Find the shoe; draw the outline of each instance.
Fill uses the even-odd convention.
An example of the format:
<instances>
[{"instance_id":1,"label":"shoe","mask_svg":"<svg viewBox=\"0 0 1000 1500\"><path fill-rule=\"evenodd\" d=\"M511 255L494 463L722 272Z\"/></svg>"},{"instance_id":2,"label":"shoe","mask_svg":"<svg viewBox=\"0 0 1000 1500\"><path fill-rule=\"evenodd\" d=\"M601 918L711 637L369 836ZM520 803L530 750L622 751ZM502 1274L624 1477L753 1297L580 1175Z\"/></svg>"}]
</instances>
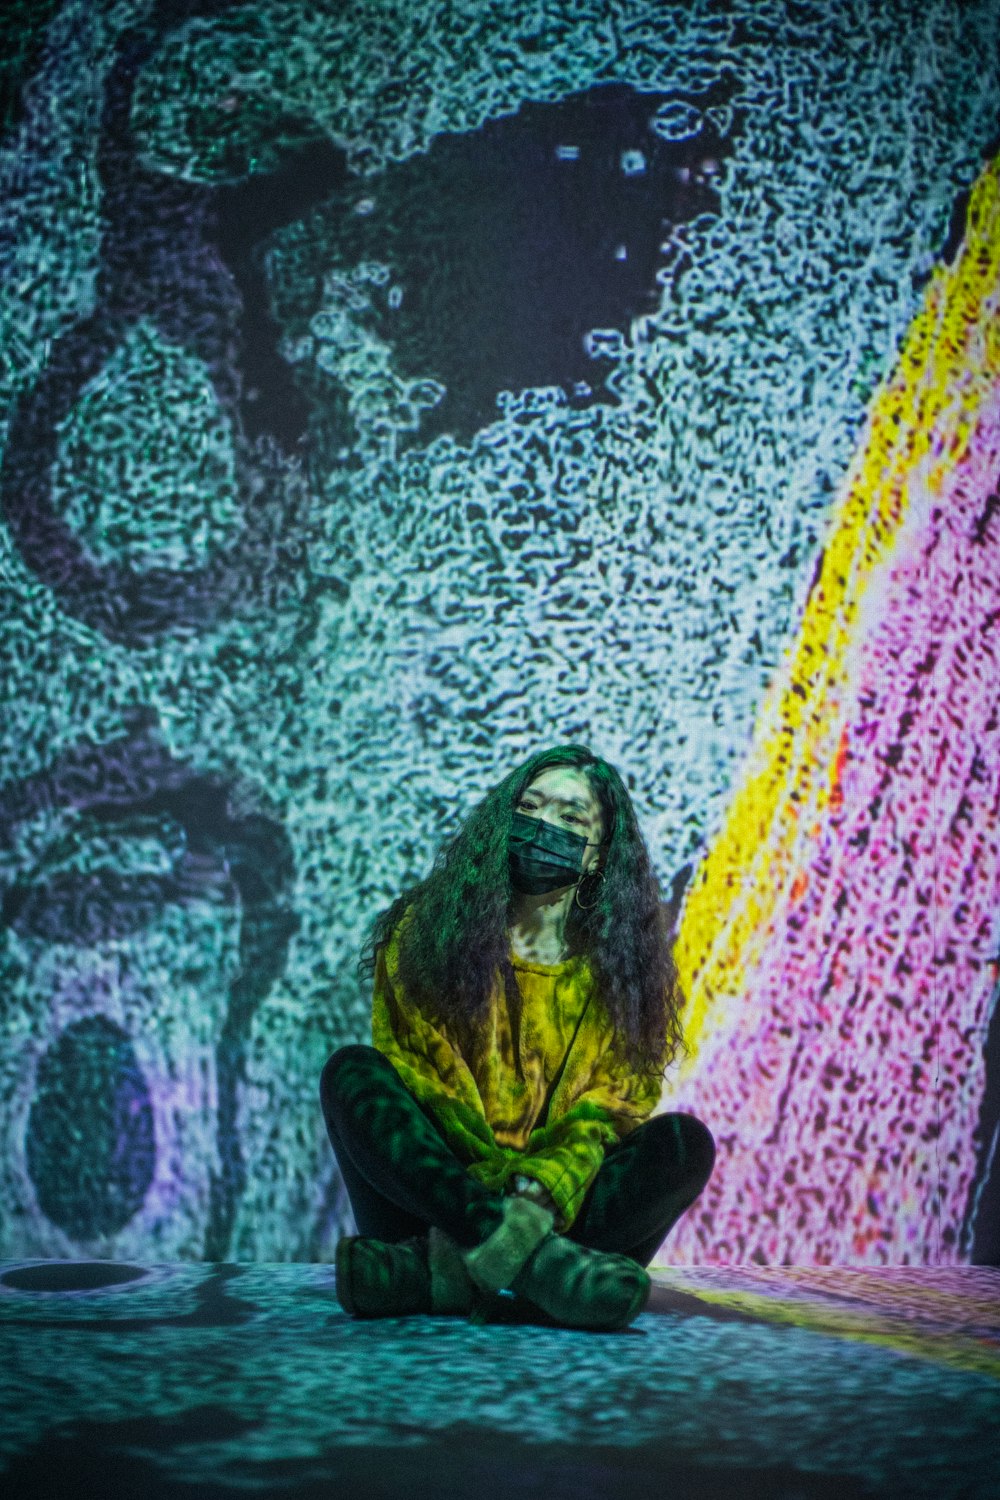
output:
<instances>
[{"instance_id":1,"label":"shoe","mask_svg":"<svg viewBox=\"0 0 1000 1500\"><path fill-rule=\"evenodd\" d=\"M475 1314L478 1318L485 1315L486 1307L482 1295L468 1274L461 1249L447 1234L435 1227L431 1227L428 1238L428 1258L431 1288L431 1312L440 1315L458 1315Z\"/></svg>"},{"instance_id":2,"label":"shoe","mask_svg":"<svg viewBox=\"0 0 1000 1500\"><path fill-rule=\"evenodd\" d=\"M443 1315L471 1313L481 1300L464 1266L461 1250L446 1234L432 1227L427 1238L419 1237L392 1244L369 1238L344 1236L338 1242L336 1252L336 1294L341 1307L351 1316L362 1318L405 1316L423 1313Z\"/></svg>"},{"instance_id":3,"label":"shoe","mask_svg":"<svg viewBox=\"0 0 1000 1500\"><path fill-rule=\"evenodd\" d=\"M539 1245L514 1282L512 1289L564 1326L595 1331L619 1331L630 1325L644 1309L651 1293L652 1283L648 1273L636 1262L625 1256L598 1251L578 1244L554 1233Z\"/></svg>"},{"instance_id":4,"label":"shoe","mask_svg":"<svg viewBox=\"0 0 1000 1500\"><path fill-rule=\"evenodd\" d=\"M336 1297L344 1311L356 1318L395 1317L431 1311L431 1286L426 1239L416 1238L392 1244L369 1238L345 1236L338 1241L336 1249Z\"/></svg>"},{"instance_id":5,"label":"shoe","mask_svg":"<svg viewBox=\"0 0 1000 1500\"><path fill-rule=\"evenodd\" d=\"M586 1248L554 1232L552 1213L523 1196L505 1199L503 1221L484 1243L470 1251L460 1252L469 1277L483 1293L494 1296L505 1288L524 1298L562 1326L599 1331L615 1331L625 1328L643 1311L653 1286L646 1270L627 1257Z\"/></svg>"}]
</instances>

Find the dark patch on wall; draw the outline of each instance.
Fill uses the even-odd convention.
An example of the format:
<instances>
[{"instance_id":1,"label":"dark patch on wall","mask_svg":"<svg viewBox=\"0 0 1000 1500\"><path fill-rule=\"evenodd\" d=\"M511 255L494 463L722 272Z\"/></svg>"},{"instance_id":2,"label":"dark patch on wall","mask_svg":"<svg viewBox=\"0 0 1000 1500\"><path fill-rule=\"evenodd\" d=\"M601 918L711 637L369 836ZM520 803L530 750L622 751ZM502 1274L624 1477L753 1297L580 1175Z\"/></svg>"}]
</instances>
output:
<instances>
[{"instance_id":1,"label":"dark patch on wall","mask_svg":"<svg viewBox=\"0 0 1000 1500\"><path fill-rule=\"evenodd\" d=\"M272 314L263 256L265 239L279 226L295 221L335 189L343 189L347 175L345 155L324 141L310 142L289 154L273 173L252 176L235 185L224 185L218 190L216 244L238 288L243 305L241 355L243 382L241 415L248 434L272 433L286 448L293 448L309 428L310 405L278 347L282 331Z\"/></svg>"},{"instance_id":2,"label":"dark patch on wall","mask_svg":"<svg viewBox=\"0 0 1000 1500\"><path fill-rule=\"evenodd\" d=\"M129 1035L105 1016L91 1016L70 1025L40 1060L25 1143L26 1161L39 1205L48 1218L77 1242L117 1233L141 1207L154 1174L156 1156L152 1108L148 1088Z\"/></svg>"},{"instance_id":3,"label":"dark patch on wall","mask_svg":"<svg viewBox=\"0 0 1000 1500\"><path fill-rule=\"evenodd\" d=\"M0 840L10 841L13 826L45 809L65 811L82 867L51 877L46 859L3 892L1 908L6 919L26 934L54 941L90 943L139 929L167 903L214 897L236 905L240 912L239 965L230 985L226 1014L216 1045L218 1171L212 1176L205 1258L223 1259L246 1178L238 1127L238 1086L244 1070L246 1042L253 1015L284 967L298 918L288 899L295 871L290 844L282 825L253 806L261 801L255 788L186 766L171 756L156 733L155 714L137 709L125 736L101 745L82 742L47 771L0 789ZM110 831L123 838L158 828L182 832L171 875L148 877L86 864L86 835ZM75 1072L59 1068L46 1087L45 1151L38 1155L40 1182L45 1180L58 1131L71 1122L78 1065ZM73 1208L73 1224L86 1222L85 1210ZM55 1221L71 1233L64 1216Z\"/></svg>"},{"instance_id":4,"label":"dark patch on wall","mask_svg":"<svg viewBox=\"0 0 1000 1500\"><path fill-rule=\"evenodd\" d=\"M43 53L48 27L59 8L60 0L5 0L0 18L0 138L19 124L24 113L24 89L38 67Z\"/></svg>"},{"instance_id":5,"label":"dark patch on wall","mask_svg":"<svg viewBox=\"0 0 1000 1500\"><path fill-rule=\"evenodd\" d=\"M632 319L656 311L662 294L657 278L680 273L681 260L668 261L664 247L673 229L700 214L719 212L716 176L730 145L706 125L688 138L668 142L650 123L671 96L606 83L554 104L528 104L467 134L438 136L427 150L334 194L305 223L275 235L273 296L279 320L294 334L306 334L326 274L374 261L389 265L391 275L363 316L373 331L392 345L397 370L411 379L434 379L447 391L421 423L421 441L447 430L463 442L497 416L497 393L559 384L579 406L613 399L604 383L614 361L591 349L586 336L596 328L627 333ZM726 97L722 82L701 107Z\"/></svg>"},{"instance_id":6,"label":"dark patch on wall","mask_svg":"<svg viewBox=\"0 0 1000 1500\"><path fill-rule=\"evenodd\" d=\"M995 995L984 1051L985 1085L974 1137L977 1144L977 1165L973 1180L962 1243L969 1246L969 1259L974 1264L1000 1267L1000 1006Z\"/></svg>"}]
</instances>

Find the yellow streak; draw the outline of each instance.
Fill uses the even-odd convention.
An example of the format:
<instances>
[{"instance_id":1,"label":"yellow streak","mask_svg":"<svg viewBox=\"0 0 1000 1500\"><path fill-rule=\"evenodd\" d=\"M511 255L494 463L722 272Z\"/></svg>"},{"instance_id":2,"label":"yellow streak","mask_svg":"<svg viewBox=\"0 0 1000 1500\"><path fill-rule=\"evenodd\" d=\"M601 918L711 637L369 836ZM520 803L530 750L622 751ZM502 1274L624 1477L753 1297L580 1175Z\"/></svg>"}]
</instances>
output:
<instances>
[{"instance_id":1,"label":"yellow streak","mask_svg":"<svg viewBox=\"0 0 1000 1500\"><path fill-rule=\"evenodd\" d=\"M822 825L836 780L836 754L846 718L850 651L872 575L889 559L911 505L911 490L933 494L966 453L979 410L1000 372L1000 159L986 167L972 192L963 244L953 266L936 268L893 371L873 396L860 442L835 502L819 574L806 602L800 628L762 705L754 741L723 822L688 892L675 952L686 997L686 1037L691 1051L683 1070L691 1067L714 1000L743 993L768 941L801 861L801 850Z\"/></svg>"},{"instance_id":2,"label":"yellow streak","mask_svg":"<svg viewBox=\"0 0 1000 1500\"><path fill-rule=\"evenodd\" d=\"M668 1278L657 1275L656 1279L708 1304L734 1310L760 1322L798 1327L837 1338L880 1346L942 1365L1000 1380L1000 1347L964 1333L922 1331L904 1327L902 1320L879 1314L869 1306L854 1310L799 1299L775 1297L737 1289L710 1289L686 1281L682 1273L672 1269Z\"/></svg>"}]
</instances>

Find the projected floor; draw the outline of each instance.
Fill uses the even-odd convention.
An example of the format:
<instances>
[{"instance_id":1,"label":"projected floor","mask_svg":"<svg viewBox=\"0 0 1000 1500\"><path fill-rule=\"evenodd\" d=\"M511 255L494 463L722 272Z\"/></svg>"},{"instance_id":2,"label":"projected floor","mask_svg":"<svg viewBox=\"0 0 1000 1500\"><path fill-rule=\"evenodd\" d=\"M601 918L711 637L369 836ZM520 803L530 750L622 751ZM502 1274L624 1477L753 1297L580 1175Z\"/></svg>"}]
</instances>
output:
<instances>
[{"instance_id":1,"label":"projected floor","mask_svg":"<svg viewBox=\"0 0 1000 1500\"><path fill-rule=\"evenodd\" d=\"M593 1335L522 1323L479 1327L451 1318L352 1322L334 1301L332 1268L318 1265L195 1265L146 1267L117 1264L27 1263L0 1269L0 1398L5 1492L19 1497L198 1494L502 1496L574 1500L579 1496L814 1497L992 1497L1000 1406L1000 1271L683 1269L658 1271L651 1306L625 1334Z\"/></svg>"}]
</instances>

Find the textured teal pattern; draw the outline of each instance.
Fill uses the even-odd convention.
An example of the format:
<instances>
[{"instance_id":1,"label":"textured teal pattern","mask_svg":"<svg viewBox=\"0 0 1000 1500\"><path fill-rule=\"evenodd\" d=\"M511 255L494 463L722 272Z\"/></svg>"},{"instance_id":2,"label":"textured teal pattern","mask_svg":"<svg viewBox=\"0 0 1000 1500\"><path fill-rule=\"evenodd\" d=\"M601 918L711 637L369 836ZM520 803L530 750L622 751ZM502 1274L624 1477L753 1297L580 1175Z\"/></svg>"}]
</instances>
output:
<instances>
[{"instance_id":1,"label":"textured teal pattern","mask_svg":"<svg viewBox=\"0 0 1000 1500\"><path fill-rule=\"evenodd\" d=\"M649 1310L625 1334L597 1335L533 1326L471 1325L461 1319L416 1317L359 1324L341 1313L334 1300L330 1267L153 1267L130 1285L62 1294L0 1286L0 1398L5 1413L0 1455L27 1500L56 1473L65 1475L67 1500L114 1472L157 1496L168 1482L195 1484L201 1494L344 1492L434 1494L622 1495L651 1500L673 1487L685 1495L932 1497L992 1500L1000 1390L997 1376L960 1369L948 1361L973 1337L997 1356L998 1272L910 1272L902 1308L892 1271L831 1273L825 1289L798 1287L799 1317L814 1323L857 1310L922 1326L928 1343L922 1354L862 1343L848 1333L770 1321L790 1299L784 1272L758 1273L759 1309L741 1312L702 1299L689 1274L682 1294L664 1271ZM706 1291L738 1293L740 1275L718 1271Z\"/></svg>"}]
</instances>

